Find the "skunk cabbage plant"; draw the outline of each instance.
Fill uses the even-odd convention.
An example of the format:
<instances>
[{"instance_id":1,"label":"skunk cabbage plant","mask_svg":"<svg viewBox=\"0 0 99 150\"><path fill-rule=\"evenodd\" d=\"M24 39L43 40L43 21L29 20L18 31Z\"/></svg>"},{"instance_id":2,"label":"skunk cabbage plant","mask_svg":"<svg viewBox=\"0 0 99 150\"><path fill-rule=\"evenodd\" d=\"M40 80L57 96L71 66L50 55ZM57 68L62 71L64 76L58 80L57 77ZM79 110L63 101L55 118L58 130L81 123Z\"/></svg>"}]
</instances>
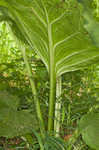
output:
<instances>
[{"instance_id":1,"label":"skunk cabbage plant","mask_svg":"<svg viewBox=\"0 0 99 150\"><path fill-rule=\"evenodd\" d=\"M67 72L74 71L91 64L92 63L97 61L99 57L99 48L96 47L90 37L90 36L83 26L83 21L81 8L76 0L71 0L70 3L66 1L58 0L0 0L0 20L2 21L3 20L7 21L13 32L19 39L23 40L26 44L30 45L33 50L38 54L45 65L49 73L50 83L50 89L49 108L48 129L49 133L52 129L53 131L54 123L55 108L56 90L56 81L58 77Z\"/></svg>"}]
</instances>

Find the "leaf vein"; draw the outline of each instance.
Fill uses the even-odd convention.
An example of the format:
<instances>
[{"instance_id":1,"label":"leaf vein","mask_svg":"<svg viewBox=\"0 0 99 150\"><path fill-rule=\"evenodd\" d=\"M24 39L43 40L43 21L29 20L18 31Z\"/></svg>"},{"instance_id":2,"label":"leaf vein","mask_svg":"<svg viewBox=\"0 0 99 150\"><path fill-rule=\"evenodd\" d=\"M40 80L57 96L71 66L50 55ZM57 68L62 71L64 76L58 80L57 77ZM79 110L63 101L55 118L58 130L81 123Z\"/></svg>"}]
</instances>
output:
<instances>
[{"instance_id":1,"label":"leaf vein","mask_svg":"<svg viewBox=\"0 0 99 150\"><path fill-rule=\"evenodd\" d=\"M80 33L81 32L75 32L77 33L72 34L64 39L58 42L54 45L54 50L55 52L55 48L64 42L65 42L76 35Z\"/></svg>"},{"instance_id":2,"label":"leaf vein","mask_svg":"<svg viewBox=\"0 0 99 150\"><path fill-rule=\"evenodd\" d=\"M32 6L32 10L35 16L39 19L41 23L43 23L44 26L47 27L47 25L43 19L39 16L33 7Z\"/></svg>"},{"instance_id":3,"label":"leaf vein","mask_svg":"<svg viewBox=\"0 0 99 150\"><path fill-rule=\"evenodd\" d=\"M81 60L83 61L78 61L78 62L70 65L61 67L57 72L59 75L60 73L63 74L61 73L63 69L65 69L69 67L72 67L76 65L81 64L85 62L87 62L94 59L95 58L99 57L98 56L94 56L92 57L87 59ZM65 71L64 70L64 72L65 72Z\"/></svg>"}]
</instances>

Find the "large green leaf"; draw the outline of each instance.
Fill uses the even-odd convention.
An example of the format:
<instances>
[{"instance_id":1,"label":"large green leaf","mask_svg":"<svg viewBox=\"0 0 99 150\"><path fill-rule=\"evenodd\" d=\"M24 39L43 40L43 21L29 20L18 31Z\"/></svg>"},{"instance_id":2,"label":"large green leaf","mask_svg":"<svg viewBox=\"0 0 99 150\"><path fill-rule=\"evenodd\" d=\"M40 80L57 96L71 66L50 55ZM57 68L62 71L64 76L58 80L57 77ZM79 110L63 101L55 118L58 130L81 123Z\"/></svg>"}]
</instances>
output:
<instances>
[{"instance_id":1,"label":"large green leaf","mask_svg":"<svg viewBox=\"0 0 99 150\"><path fill-rule=\"evenodd\" d=\"M99 113L91 113L89 114L88 114L82 117L79 123L79 129L82 135L83 139L86 143L88 145L92 148L98 150L99 150Z\"/></svg>"},{"instance_id":2,"label":"large green leaf","mask_svg":"<svg viewBox=\"0 0 99 150\"><path fill-rule=\"evenodd\" d=\"M12 21L12 23L10 22L11 27L14 23L14 28L16 24L16 26L19 31L20 35L23 36L27 43L31 45L40 56L42 60L45 64L48 70L48 71L53 69L55 73L56 71L57 76L62 74L66 72L77 70L89 64L93 61L97 59L98 59L99 54L99 50L93 46L89 36L84 29L82 24L82 20L80 11L79 6L76 1L71 1L71 6L66 3L59 0L49 0L51 1L45 0L12 0L0 0L0 9L2 13L1 17L10 21Z\"/></svg>"}]
</instances>

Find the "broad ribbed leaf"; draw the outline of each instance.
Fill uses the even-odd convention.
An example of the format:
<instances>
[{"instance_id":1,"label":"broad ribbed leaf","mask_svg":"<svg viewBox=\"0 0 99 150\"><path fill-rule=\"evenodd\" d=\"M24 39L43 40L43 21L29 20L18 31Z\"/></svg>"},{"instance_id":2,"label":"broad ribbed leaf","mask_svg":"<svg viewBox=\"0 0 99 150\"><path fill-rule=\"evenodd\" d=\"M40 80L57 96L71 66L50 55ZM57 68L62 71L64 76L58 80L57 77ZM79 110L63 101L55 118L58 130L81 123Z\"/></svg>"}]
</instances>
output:
<instances>
[{"instance_id":1,"label":"broad ribbed leaf","mask_svg":"<svg viewBox=\"0 0 99 150\"><path fill-rule=\"evenodd\" d=\"M88 34L86 32L82 26L82 18L80 12L79 5L75 2L77 1L73 1L71 6L66 3L66 2L59 0L49 0L51 1L45 0L0 0L0 9L2 13L1 17L12 22L10 22L10 25L14 27L12 28L13 30L15 25L19 31L20 35L24 37L25 41L38 53L42 60L45 64L48 70L49 71L52 67L55 68L55 71L57 75L58 76L66 72L77 70L89 64L95 60L97 60L99 56L99 50L93 46Z\"/></svg>"},{"instance_id":2,"label":"broad ribbed leaf","mask_svg":"<svg viewBox=\"0 0 99 150\"><path fill-rule=\"evenodd\" d=\"M88 114L82 117L79 123L79 128L82 135L83 139L86 143L88 145L92 148L96 150L99 150L99 113L90 113L92 114Z\"/></svg>"}]
</instances>

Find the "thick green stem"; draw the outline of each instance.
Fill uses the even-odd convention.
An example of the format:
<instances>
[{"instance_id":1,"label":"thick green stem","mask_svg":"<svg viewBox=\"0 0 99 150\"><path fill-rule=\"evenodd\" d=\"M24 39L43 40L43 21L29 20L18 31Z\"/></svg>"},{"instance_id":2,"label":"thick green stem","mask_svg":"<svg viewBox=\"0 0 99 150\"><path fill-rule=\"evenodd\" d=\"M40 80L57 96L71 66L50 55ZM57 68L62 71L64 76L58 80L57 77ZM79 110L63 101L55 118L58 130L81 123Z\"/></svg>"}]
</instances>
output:
<instances>
[{"instance_id":1,"label":"thick green stem","mask_svg":"<svg viewBox=\"0 0 99 150\"><path fill-rule=\"evenodd\" d=\"M57 100L55 106L55 117L54 126L54 130L56 134L55 133L56 137L59 137L60 126L61 118L60 109L61 111L61 87L62 89L61 80L61 76L57 78L56 89L56 98Z\"/></svg>"},{"instance_id":2,"label":"thick green stem","mask_svg":"<svg viewBox=\"0 0 99 150\"><path fill-rule=\"evenodd\" d=\"M55 74L53 74L55 73L51 74L50 83L50 91L49 104L49 114L48 118L49 116L48 121L48 129L49 133L54 130L54 124L55 110L55 106L56 92L56 83Z\"/></svg>"},{"instance_id":3,"label":"thick green stem","mask_svg":"<svg viewBox=\"0 0 99 150\"><path fill-rule=\"evenodd\" d=\"M26 55L25 48L21 47L23 48L21 48L24 60L27 70L27 71L29 78L32 90L32 92L34 96L34 101L36 109L37 115L40 125L40 130L43 137L44 137L44 133L45 129L44 127L44 123L41 111L39 99L37 97L37 92L36 88L35 83L32 76L32 70L30 66Z\"/></svg>"},{"instance_id":4,"label":"thick green stem","mask_svg":"<svg viewBox=\"0 0 99 150\"><path fill-rule=\"evenodd\" d=\"M49 48L50 62L50 68L49 72L50 76L50 90L49 105L49 114L48 118L49 116L48 121L48 132L51 133L54 129L54 124L55 110L55 106L56 92L56 80L55 65L54 55L53 46L52 37L51 33L52 35L51 26L48 21L48 29L49 43Z\"/></svg>"}]
</instances>

